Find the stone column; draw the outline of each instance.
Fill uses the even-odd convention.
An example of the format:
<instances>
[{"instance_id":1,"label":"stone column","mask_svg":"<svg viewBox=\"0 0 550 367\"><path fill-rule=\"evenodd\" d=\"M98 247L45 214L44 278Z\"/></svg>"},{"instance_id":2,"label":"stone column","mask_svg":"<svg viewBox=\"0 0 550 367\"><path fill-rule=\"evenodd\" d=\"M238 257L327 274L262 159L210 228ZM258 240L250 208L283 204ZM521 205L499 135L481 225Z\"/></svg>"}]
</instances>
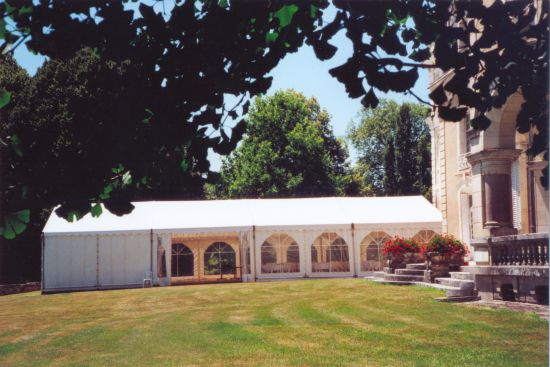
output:
<instances>
[{"instance_id":1,"label":"stone column","mask_svg":"<svg viewBox=\"0 0 550 367\"><path fill-rule=\"evenodd\" d=\"M474 230L474 237L478 238L482 237L497 236L515 234L517 232L513 227L512 213L511 172L511 165L514 160L517 159L521 151L514 149L492 149L469 154L467 158L472 167L473 220Z\"/></svg>"}]
</instances>

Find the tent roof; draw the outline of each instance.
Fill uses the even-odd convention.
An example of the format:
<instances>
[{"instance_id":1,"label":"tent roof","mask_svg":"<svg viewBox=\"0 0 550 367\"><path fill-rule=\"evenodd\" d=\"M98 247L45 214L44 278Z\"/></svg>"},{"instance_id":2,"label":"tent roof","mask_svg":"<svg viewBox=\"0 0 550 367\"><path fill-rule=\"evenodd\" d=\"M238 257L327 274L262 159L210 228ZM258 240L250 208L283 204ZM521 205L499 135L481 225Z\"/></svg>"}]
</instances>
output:
<instances>
[{"instance_id":1,"label":"tent roof","mask_svg":"<svg viewBox=\"0 0 550 367\"><path fill-rule=\"evenodd\" d=\"M129 215L117 216L105 210L99 218L94 218L89 214L80 220L71 223L59 217L53 211L45 226L44 233L74 233L164 230L197 231L247 230L253 227L324 226L331 225L371 224L438 223L442 221L441 213L422 196L399 197L344 198L340 197L287 199L253 199L197 201L157 201L133 203L135 208Z\"/></svg>"}]
</instances>

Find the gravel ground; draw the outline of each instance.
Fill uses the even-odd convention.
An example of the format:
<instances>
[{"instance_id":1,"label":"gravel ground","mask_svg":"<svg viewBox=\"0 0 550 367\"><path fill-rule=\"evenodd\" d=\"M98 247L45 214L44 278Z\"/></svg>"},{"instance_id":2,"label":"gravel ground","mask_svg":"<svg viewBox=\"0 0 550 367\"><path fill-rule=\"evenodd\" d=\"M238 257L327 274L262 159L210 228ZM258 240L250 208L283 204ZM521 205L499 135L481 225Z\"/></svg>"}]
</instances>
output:
<instances>
[{"instance_id":1,"label":"gravel ground","mask_svg":"<svg viewBox=\"0 0 550 367\"><path fill-rule=\"evenodd\" d=\"M549 320L549 306L545 305L532 304L517 302L501 301L497 300L487 301L479 300L481 301L465 302L462 304L477 307L504 308L507 308L511 310L521 312L536 313L540 317L546 320Z\"/></svg>"}]
</instances>

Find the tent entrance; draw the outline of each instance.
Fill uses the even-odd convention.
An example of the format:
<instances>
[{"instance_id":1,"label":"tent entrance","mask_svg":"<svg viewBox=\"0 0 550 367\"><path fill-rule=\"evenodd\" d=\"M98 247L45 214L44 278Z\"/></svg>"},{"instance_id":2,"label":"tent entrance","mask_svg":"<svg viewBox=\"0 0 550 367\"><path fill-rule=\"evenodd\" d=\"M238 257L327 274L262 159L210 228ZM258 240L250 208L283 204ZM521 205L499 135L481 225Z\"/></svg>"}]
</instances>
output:
<instances>
[{"instance_id":1,"label":"tent entrance","mask_svg":"<svg viewBox=\"0 0 550 367\"><path fill-rule=\"evenodd\" d=\"M235 232L229 232L225 233L210 233L176 234L172 236L170 255L170 268L168 272L171 278L171 284L175 285L180 284L221 282L241 281L241 264L239 233Z\"/></svg>"}]
</instances>

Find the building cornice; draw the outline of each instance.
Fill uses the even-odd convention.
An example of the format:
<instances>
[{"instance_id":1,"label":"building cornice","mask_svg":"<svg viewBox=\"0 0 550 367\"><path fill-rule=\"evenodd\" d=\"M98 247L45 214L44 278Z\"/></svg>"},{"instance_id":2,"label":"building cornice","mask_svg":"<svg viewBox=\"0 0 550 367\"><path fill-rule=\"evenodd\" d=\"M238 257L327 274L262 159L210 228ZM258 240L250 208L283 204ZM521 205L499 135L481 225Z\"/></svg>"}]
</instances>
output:
<instances>
[{"instance_id":1,"label":"building cornice","mask_svg":"<svg viewBox=\"0 0 550 367\"><path fill-rule=\"evenodd\" d=\"M502 160L511 161L517 159L522 152L521 150L517 149L490 149L468 154L467 153L466 158L471 165L479 161L504 161Z\"/></svg>"}]
</instances>

